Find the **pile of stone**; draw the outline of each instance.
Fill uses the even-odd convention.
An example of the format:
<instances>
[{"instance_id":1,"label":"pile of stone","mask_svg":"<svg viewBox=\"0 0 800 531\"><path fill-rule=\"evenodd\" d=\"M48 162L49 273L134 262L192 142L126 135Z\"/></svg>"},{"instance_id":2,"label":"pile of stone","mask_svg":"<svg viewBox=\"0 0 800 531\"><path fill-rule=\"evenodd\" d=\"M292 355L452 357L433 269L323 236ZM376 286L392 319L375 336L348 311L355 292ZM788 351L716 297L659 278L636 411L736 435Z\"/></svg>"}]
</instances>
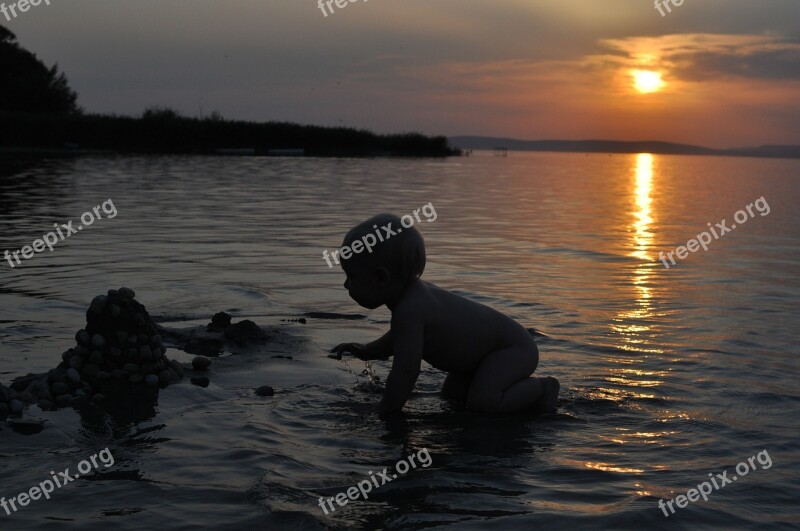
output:
<instances>
[{"instance_id":1,"label":"pile of stone","mask_svg":"<svg viewBox=\"0 0 800 531\"><path fill-rule=\"evenodd\" d=\"M30 375L19 378L12 383L10 389L0 385L0 419L21 414L24 403L37 403L43 410L72 405L76 401L88 401L99 402L109 397L116 397L140 390L151 396L157 395L159 389L181 379L184 368L176 361L170 361L165 355L166 350L155 325L143 305L136 301L134 291L125 287L97 297L92 301L86 315L86 328L76 332L76 345L63 353L61 364L43 375Z\"/></svg>"}]
</instances>

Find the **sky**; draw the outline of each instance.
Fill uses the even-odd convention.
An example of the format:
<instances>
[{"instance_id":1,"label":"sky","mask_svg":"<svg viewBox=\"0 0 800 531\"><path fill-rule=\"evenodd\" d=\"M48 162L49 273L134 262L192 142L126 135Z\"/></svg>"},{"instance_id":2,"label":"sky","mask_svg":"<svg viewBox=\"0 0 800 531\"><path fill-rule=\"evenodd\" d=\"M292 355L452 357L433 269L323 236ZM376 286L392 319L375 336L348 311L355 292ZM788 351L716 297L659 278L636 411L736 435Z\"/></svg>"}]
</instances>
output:
<instances>
[{"instance_id":1,"label":"sky","mask_svg":"<svg viewBox=\"0 0 800 531\"><path fill-rule=\"evenodd\" d=\"M658 10L650 0L359 0L322 11L314 0L50 0L8 21L0 14L0 22L16 34L20 44L49 64L57 63L79 95L79 104L88 112L136 115L153 106L169 107L191 116L205 116L215 111L227 118L355 127L383 133L412 131L440 135L481 135L531 139L565 139L660 140L720 148L773 144L800 144L800 0L690 0Z\"/></svg>"}]
</instances>

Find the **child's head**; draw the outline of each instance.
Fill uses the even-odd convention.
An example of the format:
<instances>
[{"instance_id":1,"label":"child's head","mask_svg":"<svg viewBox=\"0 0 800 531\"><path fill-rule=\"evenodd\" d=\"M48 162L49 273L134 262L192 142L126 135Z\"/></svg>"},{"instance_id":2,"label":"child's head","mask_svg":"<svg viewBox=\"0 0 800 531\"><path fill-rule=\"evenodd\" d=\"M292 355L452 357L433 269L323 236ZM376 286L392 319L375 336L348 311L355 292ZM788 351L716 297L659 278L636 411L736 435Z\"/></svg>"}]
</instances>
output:
<instances>
[{"instance_id":1,"label":"child's head","mask_svg":"<svg viewBox=\"0 0 800 531\"><path fill-rule=\"evenodd\" d=\"M424 239L415 227L402 227L400 217L390 214L379 214L357 225L346 234L342 246L352 251L346 259L342 253L342 268L348 276L345 286L354 300L364 307L375 308L386 303L387 294L394 289L405 287L408 283L422 275L426 262Z\"/></svg>"}]
</instances>

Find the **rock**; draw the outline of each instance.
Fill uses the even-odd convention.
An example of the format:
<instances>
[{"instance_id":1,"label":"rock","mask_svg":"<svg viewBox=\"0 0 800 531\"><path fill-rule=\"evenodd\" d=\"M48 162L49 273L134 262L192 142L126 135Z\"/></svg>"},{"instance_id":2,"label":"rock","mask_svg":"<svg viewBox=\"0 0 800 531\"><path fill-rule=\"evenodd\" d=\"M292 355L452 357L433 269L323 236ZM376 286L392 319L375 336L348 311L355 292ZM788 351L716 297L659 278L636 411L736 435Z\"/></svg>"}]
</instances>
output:
<instances>
[{"instance_id":1,"label":"rock","mask_svg":"<svg viewBox=\"0 0 800 531\"><path fill-rule=\"evenodd\" d=\"M129 348L127 351L127 357L130 359L137 359L138 357L138 349L134 348Z\"/></svg>"},{"instance_id":2,"label":"rock","mask_svg":"<svg viewBox=\"0 0 800 531\"><path fill-rule=\"evenodd\" d=\"M84 346L88 346L91 341L91 335L85 330L81 328L76 334L75 338L78 343Z\"/></svg>"},{"instance_id":3,"label":"rock","mask_svg":"<svg viewBox=\"0 0 800 531\"><path fill-rule=\"evenodd\" d=\"M72 382L76 384L80 383L81 377L80 378L80 373L75 369L73 368L69 368L71 369L67 369L66 374L67 379Z\"/></svg>"},{"instance_id":4,"label":"rock","mask_svg":"<svg viewBox=\"0 0 800 531\"><path fill-rule=\"evenodd\" d=\"M82 373L85 377L90 379L95 378L100 370L99 366L92 364L87 364L83 369Z\"/></svg>"},{"instance_id":5,"label":"rock","mask_svg":"<svg viewBox=\"0 0 800 531\"><path fill-rule=\"evenodd\" d=\"M226 328L224 332L224 337L230 341L242 344L250 342L256 342L265 340L267 338L267 334L251 320L243 320Z\"/></svg>"},{"instance_id":6,"label":"rock","mask_svg":"<svg viewBox=\"0 0 800 531\"><path fill-rule=\"evenodd\" d=\"M145 345L141 347L140 346L138 353L140 358L144 359L145 360L151 360L153 354L149 346Z\"/></svg>"},{"instance_id":7,"label":"rock","mask_svg":"<svg viewBox=\"0 0 800 531\"><path fill-rule=\"evenodd\" d=\"M14 432L24 435L31 435L39 433L43 430L44 425L43 421L37 420L13 420L9 421L9 425Z\"/></svg>"},{"instance_id":8,"label":"rock","mask_svg":"<svg viewBox=\"0 0 800 531\"><path fill-rule=\"evenodd\" d=\"M119 330L115 332L116 340L117 338L117 344L122 345L126 343L128 339L128 334L124 331Z\"/></svg>"},{"instance_id":9,"label":"rock","mask_svg":"<svg viewBox=\"0 0 800 531\"><path fill-rule=\"evenodd\" d=\"M103 347L106 343L106 341L104 337L100 334L95 334L92 338L92 345L97 348L99 348Z\"/></svg>"},{"instance_id":10,"label":"rock","mask_svg":"<svg viewBox=\"0 0 800 531\"><path fill-rule=\"evenodd\" d=\"M112 371L111 375L114 380L127 380L130 374L128 371L121 369L116 369Z\"/></svg>"},{"instance_id":11,"label":"rock","mask_svg":"<svg viewBox=\"0 0 800 531\"><path fill-rule=\"evenodd\" d=\"M94 395L93 400L96 402L101 402L105 400L106 398L106 396L100 393L98 393Z\"/></svg>"},{"instance_id":12,"label":"rock","mask_svg":"<svg viewBox=\"0 0 800 531\"><path fill-rule=\"evenodd\" d=\"M99 371L96 376L98 380L103 381L107 381L111 380L111 373L110 373L106 371Z\"/></svg>"},{"instance_id":13,"label":"rock","mask_svg":"<svg viewBox=\"0 0 800 531\"><path fill-rule=\"evenodd\" d=\"M131 289L126 287L123 287L118 290L120 296L131 298L129 299L133 299L135 298L135 294L134 290Z\"/></svg>"},{"instance_id":14,"label":"rock","mask_svg":"<svg viewBox=\"0 0 800 531\"><path fill-rule=\"evenodd\" d=\"M90 305L90 310L96 314L100 314L105 307L108 299L106 295L102 295L95 297L92 301Z\"/></svg>"},{"instance_id":15,"label":"rock","mask_svg":"<svg viewBox=\"0 0 800 531\"><path fill-rule=\"evenodd\" d=\"M111 314L113 318L118 318L121 312L120 307L115 304L111 306Z\"/></svg>"},{"instance_id":16,"label":"rock","mask_svg":"<svg viewBox=\"0 0 800 531\"><path fill-rule=\"evenodd\" d=\"M199 386L205 388L210 384L210 381L208 377L192 377L191 380L191 384Z\"/></svg>"},{"instance_id":17,"label":"rock","mask_svg":"<svg viewBox=\"0 0 800 531\"><path fill-rule=\"evenodd\" d=\"M74 396L77 397L82 397L86 396L85 392L81 389L79 389L75 391Z\"/></svg>"},{"instance_id":18,"label":"rock","mask_svg":"<svg viewBox=\"0 0 800 531\"><path fill-rule=\"evenodd\" d=\"M143 379L142 375L138 373L134 373L129 376L128 381L128 382L132 384L136 384L141 383Z\"/></svg>"},{"instance_id":19,"label":"rock","mask_svg":"<svg viewBox=\"0 0 800 531\"><path fill-rule=\"evenodd\" d=\"M27 403L29 404L34 402L34 397L32 393L28 391L25 391L21 393L19 398L23 403Z\"/></svg>"},{"instance_id":20,"label":"rock","mask_svg":"<svg viewBox=\"0 0 800 531\"><path fill-rule=\"evenodd\" d=\"M255 390L255 395L263 397L274 396L274 389L270 386L262 386Z\"/></svg>"},{"instance_id":21,"label":"rock","mask_svg":"<svg viewBox=\"0 0 800 531\"><path fill-rule=\"evenodd\" d=\"M140 327L145 325L147 323L142 315L142 314L137 313L135 314L134 315L134 321L136 325Z\"/></svg>"},{"instance_id":22,"label":"rock","mask_svg":"<svg viewBox=\"0 0 800 531\"><path fill-rule=\"evenodd\" d=\"M128 341L127 341L129 345L136 345L138 341L138 336L134 334L133 334L128 337Z\"/></svg>"},{"instance_id":23,"label":"rock","mask_svg":"<svg viewBox=\"0 0 800 531\"><path fill-rule=\"evenodd\" d=\"M122 351L118 348L114 347L109 348L110 357L114 359L118 359L122 356Z\"/></svg>"},{"instance_id":24,"label":"rock","mask_svg":"<svg viewBox=\"0 0 800 531\"><path fill-rule=\"evenodd\" d=\"M51 392L53 396L63 395L69 392L69 387L65 383L61 382L55 382L51 387Z\"/></svg>"},{"instance_id":25,"label":"rock","mask_svg":"<svg viewBox=\"0 0 800 531\"><path fill-rule=\"evenodd\" d=\"M76 346L73 350L74 354L80 357L88 356L89 352L88 348L82 346Z\"/></svg>"},{"instance_id":26,"label":"rock","mask_svg":"<svg viewBox=\"0 0 800 531\"><path fill-rule=\"evenodd\" d=\"M167 370L162 370L158 375L159 383L162 388L168 386L171 381L171 376L169 371Z\"/></svg>"},{"instance_id":27,"label":"rock","mask_svg":"<svg viewBox=\"0 0 800 531\"><path fill-rule=\"evenodd\" d=\"M90 362L96 365L101 365L104 361L102 354L100 351L93 351L90 357Z\"/></svg>"},{"instance_id":28,"label":"rock","mask_svg":"<svg viewBox=\"0 0 800 531\"><path fill-rule=\"evenodd\" d=\"M55 408L55 404L52 400L43 398L38 401L38 406L43 410L51 410Z\"/></svg>"},{"instance_id":29,"label":"rock","mask_svg":"<svg viewBox=\"0 0 800 531\"><path fill-rule=\"evenodd\" d=\"M157 334L151 337L150 340L151 345L156 346L161 346L162 342L161 336Z\"/></svg>"},{"instance_id":30,"label":"rock","mask_svg":"<svg viewBox=\"0 0 800 531\"><path fill-rule=\"evenodd\" d=\"M109 297L115 297L119 295L119 294L118 290L113 289L109 289L107 293Z\"/></svg>"},{"instance_id":31,"label":"rock","mask_svg":"<svg viewBox=\"0 0 800 531\"><path fill-rule=\"evenodd\" d=\"M23 412L24 406L23 402L17 399L14 399L9 402L8 406L9 410L12 415L17 415Z\"/></svg>"},{"instance_id":32,"label":"rock","mask_svg":"<svg viewBox=\"0 0 800 531\"><path fill-rule=\"evenodd\" d=\"M211 363L210 359L204 356L196 356L192 361L192 365L195 370L202 371L206 370L210 367Z\"/></svg>"},{"instance_id":33,"label":"rock","mask_svg":"<svg viewBox=\"0 0 800 531\"><path fill-rule=\"evenodd\" d=\"M170 363L171 368L176 372L179 377L183 377L184 371L182 365L176 360L171 360Z\"/></svg>"},{"instance_id":34,"label":"rock","mask_svg":"<svg viewBox=\"0 0 800 531\"><path fill-rule=\"evenodd\" d=\"M140 367L136 364L131 363L127 363L123 365L123 369L128 372L132 374L137 373L140 371Z\"/></svg>"},{"instance_id":35,"label":"rock","mask_svg":"<svg viewBox=\"0 0 800 531\"><path fill-rule=\"evenodd\" d=\"M231 316L225 312L217 312L212 318L211 324L207 326L207 330L214 330L221 331L231 325Z\"/></svg>"},{"instance_id":36,"label":"rock","mask_svg":"<svg viewBox=\"0 0 800 531\"><path fill-rule=\"evenodd\" d=\"M57 396L56 397L56 403L61 406L66 406L72 403L72 398L73 398L71 394L62 394Z\"/></svg>"},{"instance_id":37,"label":"rock","mask_svg":"<svg viewBox=\"0 0 800 531\"><path fill-rule=\"evenodd\" d=\"M74 369L79 370L82 368L83 364L83 360L78 356L72 356L74 357L70 358L69 363L70 367Z\"/></svg>"},{"instance_id":38,"label":"rock","mask_svg":"<svg viewBox=\"0 0 800 531\"><path fill-rule=\"evenodd\" d=\"M155 387L159 386L160 381L158 376L154 374L150 374L145 377L145 384L151 387Z\"/></svg>"},{"instance_id":39,"label":"rock","mask_svg":"<svg viewBox=\"0 0 800 531\"><path fill-rule=\"evenodd\" d=\"M7 419L9 415L10 411L9 406L5 403L0 402L0 421L3 421Z\"/></svg>"},{"instance_id":40,"label":"rock","mask_svg":"<svg viewBox=\"0 0 800 531\"><path fill-rule=\"evenodd\" d=\"M168 371L170 375L170 381L173 382L178 381L182 378L181 377L173 368L170 368L166 370Z\"/></svg>"},{"instance_id":41,"label":"rock","mask_svg":"<svg viewBox=\"0 0 800 531\"><path fill-rule=\"evenodd\" d=\"M71 349L69 349L62 353L62 361L67 362L68 362L69 358L73 356L75 352Z\"/></svg>"}]
</instances>

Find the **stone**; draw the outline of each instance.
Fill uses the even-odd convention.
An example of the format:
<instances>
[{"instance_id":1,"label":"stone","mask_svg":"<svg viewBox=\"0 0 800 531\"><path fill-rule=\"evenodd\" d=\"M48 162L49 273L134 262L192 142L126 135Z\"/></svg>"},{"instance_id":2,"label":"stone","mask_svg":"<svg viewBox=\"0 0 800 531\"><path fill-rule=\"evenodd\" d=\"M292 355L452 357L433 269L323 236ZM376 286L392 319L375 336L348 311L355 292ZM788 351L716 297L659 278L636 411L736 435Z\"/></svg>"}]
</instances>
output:
<instances>
[{"instance_id":1,"label":"stone","mask_svg":"<svg viewBox=\"0 0 800 531\"><path fill-rule=\"evenodd\" d=\"M265 397L274 396L274 389L270 386L262 386L255 390L255 394L258 396Z\"/></svg>"},{"instance_id":2,"label":"stone","mask_svg":"<svg viewBox=\"0 0 800 531\"><path fill-rule=\"evenodd\" d=\"M23 412L24 406L23 402L17 399L13 399L8 403L9 412L13 415L17 415Z\"/></svg>"},{"instance_id":3,"label":"stone","mask_svg":"<svg viewBox=\"0 0 800 531\"><path fill-rule=\"evenodd\" d=\"M133 334L128 337L128 344L131 345L136 345L138 341L138 336L134 334Z\"/></svg>"},{"instance_id":4,"label":"stone","mask_svg":"<svg viewBox=\"0 0 800 531\"><path fill-rule=\"evenodd\" d=\"M7 419L10 413L9 406L5 403L0 402L0 421L3 421Z\"/></svg>"},{"instance_id":5,"label":"stone","mask_svg":"<svg viewBox=\"0 0 800 531\"><path fill-rule=\"evenodd\" d=\"M73 349L74 354L80 357L86 356L90 353L89 352L88 348L79 345Z\"/></svg>"},{"instance_id":6,"label":"stone","mask_svg":"<svg viewBox=\"0 0 800 531\"><path fill-rule=\"evenodd\" d=\"M15 420L9 421L9 425L14 432L23 435L33 435L41 432L44 427L43 421L37 420Z\"/></svg>"},{"instance_id":7,"label":"stone","mask_svg":"<svg viewBox=\"0 0 800 531\"><path fill-rule=\"evenodd\" d=\"M77 397L82 397L86 396L85 392L81 389L79 389L74 392L74 396Z\"/></svg>"},{"instance_id":8,"label":"stone","mask_svg":"<svg viewBox=\"0 0 800 531\"><path fill-rule=\"evenodd\" d=\"M111 373L110 373L106 371L99 371L96 376L98 380L103 381L107 381L111 380Z\"/></svg>"},{"instance_id":9,"label":"stone","mask_svg":"<svg viewBox=\"0 0 800 531\"><path fill-rule=\"evenodd\" d=\"M142 375L138 373L134 373L129 376L128 381L128 382L132 384L136 384L141 383L143 379Z\"/></svg>"},{"instance_id":10,"label":"stone","mask_svg":"<svg viewBox=\"0 0 800 531\"><path fill-rule=\"evenodd\" d=\"M93 351L90 357L90 362L96 365L101 365L104 361L102 354L100 351Z\"/></svg>"},{"instance_id":11,"label":"stone","mask_svg":"<svg viewBox=\"0 0 800 531\"><path fill-rule=\"evenodd\" d=\"M61 382L55 382L51 387L51 392L53 396L63 395L69 392L69 387L65 383Z\"/></svg>"},{"instance_id":12,"label":"stone","mask_svg":"<svg viewBox=\"0 0 800 531\"><path fill-rule=\"evenodd\" d=\"M131 298L129 299L133 299L135 298L135 294L134 290L131 289L126 287L123 287L118 290L120 296Z\"/></svg>"},{"instance_id":13,"label":"stone","mask_svg":"<svg viewBox=\"0 0 800 531\"><path fill-rule=\"evenodd\" d=\"M97 348L99 348L103 347L106 343L106 341L104 337L100 334L95 334L92 338L92 345Z\"/></svg>"},{"instance_id":14,"label":"stone","mask_svg":"<svg viewBox=\"0 0 800 531\"><path fill-rule=\"evenodd\" d=\"M112 371L111 375L114 380L127 380L130 374L128 371L121 369L116 369Z\"/></svg>"},{"instance_id":15,"label":"stone","mask_svg":"<svg viewBox=\"0 0 800 531\"><path fill-rule=\"evenodd\" d=\"M133 374L135 373L139 373L140 369L139 365L131 363L127 363L123 365L123 369L129 373Z\"/></svg>"},{"instance_id":16,"label":"stone","mask_svg":"<svg viewBox=\"0 0 800 531\"><path fill-rule=\"evenodd\" d=\"M162 340L160 335L156 334L151 337L150 340L151 345L158 346L162 345Z\"/></svg>"},{"instance_id":17,"label":"stone","mask_svg":"<svg viewBox=\"0 0 800 531\"><path fill-rule=\"evenodd\" d=\"M73 398L71 394L63 394L56 396L56 402L58 405L65 406L71 404Z\"/></svg>"},{"instance_id":18,"label":"stone","mask_svg":"<svg viewBox=\"0 0 800 531\"><path fill-rule=\"evenodd\" d=\"M76 369L72 368L68 369L67 368L66 375L68 380L76 384L78 384L79 383L81 379L80 374Z\"/></svg>"},{"instance_id":19,"label":"stone","mask_svg":"<svg viewBox=\"0 0 800 531\"><path fill-rule=\"evenodd\" d=\"M110 347L109 351L111 358L115 359L119 359L121 357L122 353L121 349L114 347Z\"/></svg>"},{"instance_id":20,"label":"stone","mask_svg":"<svg viewBox=\"0 0 800 531\"><path fill-rule=\"evenodd\" d=\"M43 399L39 399L38 404L39 408L43 410L51 410L55 408L55 404L52 400L41 398Z\"/></svg>"},{"instance_id":21,"label":"stone","mask_svg":"<svg viewBox=\"0 0 800 531\"><path fill-rule=\"evenodd\" d=\"M159 381L159 385L160 383L161 387L167 387L172 380L170 373L170 371L166 370L162 370L158 375Z\"/></svg>"},{"instance_id":22,"label":"stone","mask_svg":"<svg viewBox=\"0 0 800 531\"><path fill-rule=\"evenodd\" d=\"M119 330L114 333L116 337L118 345L122 345L126 343L128 339L128 335L125 331Z\"/></svg>"},{"instance_id":23,"label":"stone","mask_svg":"<svg viewBox=\"0 0 800 531\"><path fill-rule=\"evenodd\" d=\"M195 370L202 371L206 370L210 367L211 363L210 359L204 356L196 356L192 361L192 365Z\"/></svg>"},{"instance_id":24,"label":"stone","mask_svg":"<svg viewBox=\"0 0 800 531\"><path fill-rule=\"evenodd\" d=\"M24 403L28 403L29 404L34 402L34 397L32 393L28 391L23 391L20 395L19 399Z\"/></svg>"},{"instance_id":25,"label":"stone","mask_svg":"<svg viewBox=\"0 0 800 531\"><path fill-rule=\"evenodd\" d=\"M151 360L152 358L153 353L150 348L149 346L145 345L141 347L140 346L138 353L139 353L139 357L145 360Z\"/></svg>"},{"instance_id":26,"label":"stone","mask_svg":"<svg viewBox=\"0 0 800 531\"><path fill-rule=\"evenodd\" d=\"M89 333L85 330L81 328L76 334L75 338L78 343L87 347L91 341L91 337Z\"/></svg>"},{"instance_id":27,"label":"stone","mask_svg":"<svg viewBox=\"0 0 800 531\"><path fill-rule=\"evenodd\" d=\"M90 379L95 378L100 370L98 366L94 364L87 364L83 369L82 374L86 377Z\"/></svg>"},{"instance_id":28,"label":"stone","mask_svg":"<svg viewBox=\"0 0 800 531\"><path fill-rule=\"evenodd\" d=\"M93 400L97 402L101 402L105 400L106 398L106 396L100 393L98 393L94 395Z\"/></svg>"},{"instance_id":29,"label":"stone","mask_svg":"<svg viewBox=\"0 0 800 531\"><path fill-rule=\"evenodd\" d=\"M107 293L109 297L115 297L119 295L119 294L118 290L113 289L109 289Z\"/></svg>"},{"instance_id":30,"label":"stone","mask_svg":"<svg viewBox=\"0 0 800 531\"><path fill-rule=\"evenodd\" d=\"M105 307L108 299L106 295L102 295L95 297L92 301L90 305L90 310L96 314L100 314Z\"/></svg>"},{"instance_id":31,"label":"stone","mask_svg":"<svg viewBox=\"0 0 800 531\"><path fill-rule=\"evenodd\" d=\"M120 307L115 304L111 306L111 314L113 318L118 318L121 312Z\"/></svg>"},{"instance_id":32,"label":"stone","mask_svg":"<svg viewBox=\"0 0 800 531\"><path fill-rule=\"evenodd\" d=\"M128 358L133 359L137 359L138 355L138 349L134 348L129 348L127 352L127 354Z\"/></svg>"},{"instance_id":33,"label":"stone","mask_svg":"<svg viewBox=\"0 0 800 531\"><path fill-rule=\"evenodd\" d=\"M62 361L67 362L72 355L74 355L74 352L71 348L63 353L62 354Z\"/></svg>"},{"instance_id":34,"label":"stone","mask_svg":"<svg viewBox=\"0 0 800 531\"><path fill-rule=\"evenodd\" d=\"M154 374L150 374L145 377L145 384L151 387L155 387L159 386L160 381L158 376Z\"/></svg>"},{"instance_id":35,"label":"stone","mask_svg":"<svg viewBox=\"0 0 800 531\"><path fill-rule=\"evenodd\" d=\"M210 384L210 381L208 377L192 377L191 380L191 384L199 386L205 388Z\"/></svg>"},{"instance_id":36,"label":"stone","mask_svg":"<svg viewBox=\"0 0 800 531\"><path fill-rule=\"evenodd\" d=\"M183 377L184 371L182 365L176 360L171 360L170 363L171 368L176 372L179 377Z\"/></svg>"},{"instance_id":37,"label":"stone","mask_svg":"<svg viewBox=\"0 0 800 531\"><path fill-rule=\"evenodd\" d=\"M77 370L80 370L83 365L83 363L82 359L78 356L72 356L74 357L70 358L69 363L70 367Z\"/></svg>"}]
</instances>

